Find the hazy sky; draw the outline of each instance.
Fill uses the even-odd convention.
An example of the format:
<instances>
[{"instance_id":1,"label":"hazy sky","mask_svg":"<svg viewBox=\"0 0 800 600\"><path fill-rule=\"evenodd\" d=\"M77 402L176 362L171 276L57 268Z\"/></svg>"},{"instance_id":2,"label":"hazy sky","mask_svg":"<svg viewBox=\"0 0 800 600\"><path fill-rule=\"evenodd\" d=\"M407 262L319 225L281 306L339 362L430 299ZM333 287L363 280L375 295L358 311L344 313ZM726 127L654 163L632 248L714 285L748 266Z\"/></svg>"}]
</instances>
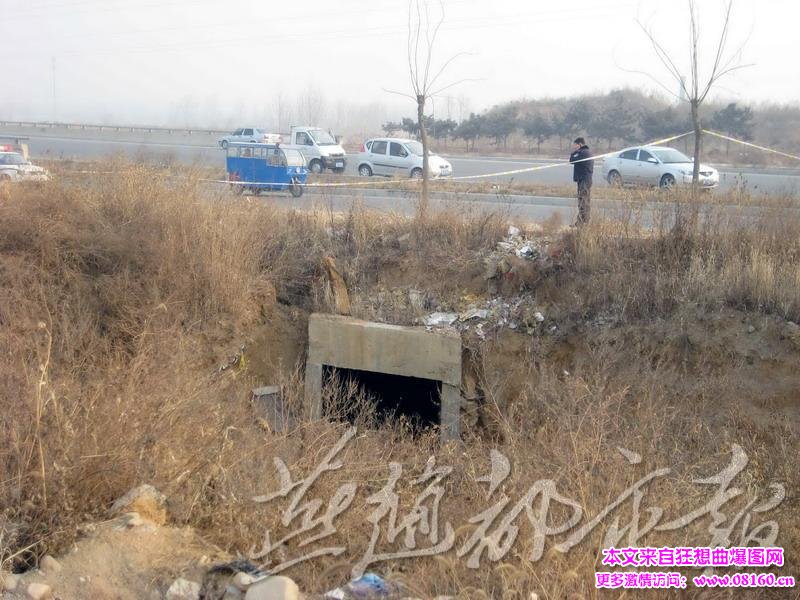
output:
<instances>
[{"instance_id":1,"label":"hazy sky","mask_svg":"<svg viewBox=\"0 0 800 600\"><path fill-rule=\"evenodd\" d=\"M277 110L276 100L296 111L298 98L308 91L324 100L326 118L331 121L357 105L396 115L413 113L412 103L387 93L385 89L408 90L406 48L408 0L311 0L286 2L263 0L0 0L0 74L0 117L71 120L123 120L127 122L157 122L198 119L210 126L243 116L263 119ZM656 89L652 80L629 70L648 70L677 90L664 74L636 20L646 23L677 57L686 63L687 9L683 0L492 0L444 0L445 20L435 50L435 64L459 52L468 52L449 67L445 80L479 79L456 86L435 102L437 115L483 109L498 102L525 97L558 96L602 91L621 86ZM798 100L796 34L800 5L796 0L737 0L734 10L731 49L747 39L742 60L753 65L722 81L717 95L733 100L793 102ZM722 0L698 0L704 41L711 46L719 30Z\"/></svg>"}]
</instances>

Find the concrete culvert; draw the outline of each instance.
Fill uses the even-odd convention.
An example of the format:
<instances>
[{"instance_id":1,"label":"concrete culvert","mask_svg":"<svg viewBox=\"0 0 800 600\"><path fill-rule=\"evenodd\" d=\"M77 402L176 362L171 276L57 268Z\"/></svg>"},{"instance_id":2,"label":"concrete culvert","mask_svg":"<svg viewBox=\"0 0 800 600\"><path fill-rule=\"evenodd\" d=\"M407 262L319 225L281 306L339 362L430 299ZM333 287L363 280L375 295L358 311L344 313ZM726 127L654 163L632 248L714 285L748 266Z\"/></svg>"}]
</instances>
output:
<instances>
[{"instance_id":1,"label":"concrete culvert","mask_svg":"<svg viewBox=\"0 0 800 600\"><path fill-rule=\"evenodd\" d=\"M368 397L373 397L376 421L393 416L404 416L413 423L423 426L436 424L440 426L442 440L457 439L460 435L462 356L461 338L457 331L428 331L423 327L407 327L371 322L336 315L314 314L309 319L309 348L306 368L305 391L306 410L310 418L322 418L325 414L322 389L326 379L335 374L339 382L351 382ZM343 415L354 421L357 414Z\"/></svg>"}]
</instances>

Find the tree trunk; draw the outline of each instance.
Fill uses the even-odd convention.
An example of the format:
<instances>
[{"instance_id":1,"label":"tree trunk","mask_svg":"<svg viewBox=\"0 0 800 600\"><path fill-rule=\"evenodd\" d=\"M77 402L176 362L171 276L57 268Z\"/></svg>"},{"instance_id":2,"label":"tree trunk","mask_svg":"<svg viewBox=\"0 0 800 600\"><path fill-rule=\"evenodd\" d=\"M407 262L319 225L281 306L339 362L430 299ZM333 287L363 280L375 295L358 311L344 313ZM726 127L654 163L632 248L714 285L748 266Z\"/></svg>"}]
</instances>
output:
<instances>
[{"instance_id":1,"label":"tree trunk","mask_svg":"<svg viewBox=\"0 0 800 600\"><path fill-rule=\"evenodd\" d=\"M421 141L423 148L423 169L422 188L418 210L418 217L420 220L424 219L428 207L429 199L429 181L430 177L429 170L429 157L428 138L424 120L424 109L426 97L421 94L417 96L417 114L420 132Z\"/></svg>"},{"instance_id":2,"label":"tree trunk","mask_svg":"<svg viewBox=\"0 0 800 600\"><path fill-rule=\"evenodd\" d=\"M701 153L701 142L702 132L699 114L699 108L697 99L692 99L691 104L691 113L694 131L694 160L692 178L692 184L695 189L698 185L699 181L700 153Z\"/></svg>"}]
</instances>

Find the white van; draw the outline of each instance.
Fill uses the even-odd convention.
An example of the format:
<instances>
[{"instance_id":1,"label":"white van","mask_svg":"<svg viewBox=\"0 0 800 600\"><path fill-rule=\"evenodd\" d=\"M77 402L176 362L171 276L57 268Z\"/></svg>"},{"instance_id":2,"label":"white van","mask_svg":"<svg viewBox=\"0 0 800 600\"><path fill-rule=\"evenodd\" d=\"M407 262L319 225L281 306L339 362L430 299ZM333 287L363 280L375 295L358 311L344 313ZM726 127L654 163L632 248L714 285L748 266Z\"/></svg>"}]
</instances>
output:
<instances>
[{"instance_id":1,"label":"white van","mask_svg":"<svg viewBox=\"0 0 800 600\"><path fill-rule=\"evenodd\" d=\"M329 169L336 173L344 173L347 161L346 153L338 141L328 132L318 127L292 126L289 134L280 134L281 142L281 147L297 149L303 154L306 159L309 170L313 173L320 173L325 169Z\"/></svg>"}]
</instances>

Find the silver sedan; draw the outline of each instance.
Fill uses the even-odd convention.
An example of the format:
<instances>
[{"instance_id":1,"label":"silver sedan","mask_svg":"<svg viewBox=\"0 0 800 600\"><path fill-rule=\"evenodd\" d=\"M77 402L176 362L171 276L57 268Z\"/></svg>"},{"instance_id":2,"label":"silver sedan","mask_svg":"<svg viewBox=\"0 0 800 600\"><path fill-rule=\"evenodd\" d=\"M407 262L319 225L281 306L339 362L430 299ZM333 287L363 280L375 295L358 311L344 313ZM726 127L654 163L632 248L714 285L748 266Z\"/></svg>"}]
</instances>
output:
<instances>
[{"instance_id":1,"label":"silver sedan","mask_svg":"<svg viewBox=\"0 0 800 600\"><path fill-rule=\"evenodd\" d=\"M676 185L691 184L694 161L676 149L657 146L646 146L626 149L618 154L605 158L603 162L603 175L610 185L649 185L668 189ZM717 170L701 163L699 171L699 183L703 188L711 189L719 185L719 174Z\"/></svg>"}]
</instances>

